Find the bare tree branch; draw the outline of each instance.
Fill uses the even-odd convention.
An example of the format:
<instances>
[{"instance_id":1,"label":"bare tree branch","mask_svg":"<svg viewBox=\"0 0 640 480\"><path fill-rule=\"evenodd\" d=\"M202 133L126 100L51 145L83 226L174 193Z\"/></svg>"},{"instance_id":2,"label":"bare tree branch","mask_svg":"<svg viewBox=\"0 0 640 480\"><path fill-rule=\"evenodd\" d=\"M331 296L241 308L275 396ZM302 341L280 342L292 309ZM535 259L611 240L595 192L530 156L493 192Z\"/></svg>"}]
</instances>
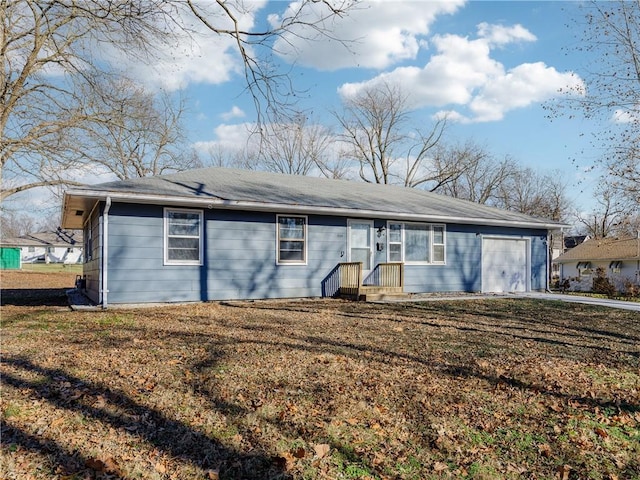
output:
<instances>
[{"instance_id":1,"label":"bare tree branch","mask_svg":"<svg viewBox=\"0 0 640 480\"><path fill-rule=\"evenodd\" d=\"M345 99L343 113L333 113L342 129L341 137L347 148L343 154L347 158L357 162L360 178L367 182L388 184L397 183L410 187L427 185L432 189L437 188L454 178L461 172L452 164L447 165L455 169L445 171L435 168L434 158L446 127L446 119L439 120L427 131L409 129L410 119L410 111L407 104L407 98L398 87L385 83L380 86L364 90L354 97Z\"/></svg>"},{"instance_id":2,"label":"bare tree branch","mask_svg":"<svg viewBox=\"0 0 640 480\"><path fill-rule=\"evenodd\" d=\"M242 1L198 2L191 0L0 0L0 55L3 65L0 75L0 183L7 194L46 184L57 185L65 178L58 172L73 171L86 164L101 164L121 177L160 173L168 168L179 169L191 164L176 155L170 146L178 138L171 132L178 129L182 105L173 110L156 105L155 118L163 114L162 132L147 122L147 134L143 134L143 117L134 113L135 100L130 96L115 119L114 99L106 95L99 79L115 82L122 73L104 57L96 58L93 53L105 45L147 64L160 57L160 47L170 47L186 36L195 41L203 26L215 35L232 38L244 72L244 82L249 94L253 97L260 124L265 119L285 118L296 102L289 72L276 69L272 60L274 40L299 27L311 35L332 35L325 24L327 20L345 15L357 2L351 0L318 2L313 0L303 0L292 5L292 14L283 16L278 25L259 31L243 30L241 17L255 7ZM118 166L107 165L106 158L118 148ZM323 12L320 16L307 16L311 9ZM133 116L127 122L124 115Z\"/></svg>"},{"instance_id":3,"label":"bare tree branch","mask_svg":"<svg viewBox=\"0 0 640 480\"><path fill-rule=\"evenodd\" d=\"M572 48L590 59L586 76L586 91L575 92L570 89L565 92L569 94L557 104L548 105L551 115L568 114L570 119L578 112L598 126L598 130L592 140L592 151L601 152L595 163L603 168L608 182L635 203L640 205L640 0L619 0L608 2L591 1L580 5L585 15L575 21L582 28L581 36Z\"/></svg>"}]
</instances>

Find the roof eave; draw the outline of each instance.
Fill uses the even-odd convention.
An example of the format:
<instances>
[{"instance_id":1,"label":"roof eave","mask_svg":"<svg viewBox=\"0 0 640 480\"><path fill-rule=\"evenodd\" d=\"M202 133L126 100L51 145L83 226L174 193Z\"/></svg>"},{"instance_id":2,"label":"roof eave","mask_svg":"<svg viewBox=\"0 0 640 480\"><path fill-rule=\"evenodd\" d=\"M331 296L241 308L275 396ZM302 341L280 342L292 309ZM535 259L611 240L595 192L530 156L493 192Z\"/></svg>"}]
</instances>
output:
<instances>
[{"instance_id":1,"label":"roof eave","mask_svg":"<svg viewBox=\"0 0 640 480\"><path fill-rule=\"evenodd\" d=\"M119 201L127 203L154 204L177 206L190 206L213 209L213 208L234 210L265 211L284 213L315 214L389 219L390 218L408 221L424 221L450 223L516 227L539 229L550 229L569 228L571 225L553 222L533 222L473 217L475 218L443 215L429 215L334 207L328 206L312 206L306 205L227 200L216 198L199 198L154 194L141 194L126 192L95 190L67 190L64 195L62 228L74 228L67 223L68 207L67 200L71 197L80 197L88 200L99 201L104 201L109 197L114 201Z\"/></svg>"},{"instance_id":2,"label":"roof eave","mask_svg":"<svg viewBox=\"0 0 640 480\"><path fill-rule=\"evenodd\" d=\"M588 262L611 261L636 261L640 260L639 256L624 257L620 256L611 256L613 257L600 258L588 257L582 258L560 259L559 257L554 260L554 263L562 264L573 263Z\"/></svg>"}]
</instances>

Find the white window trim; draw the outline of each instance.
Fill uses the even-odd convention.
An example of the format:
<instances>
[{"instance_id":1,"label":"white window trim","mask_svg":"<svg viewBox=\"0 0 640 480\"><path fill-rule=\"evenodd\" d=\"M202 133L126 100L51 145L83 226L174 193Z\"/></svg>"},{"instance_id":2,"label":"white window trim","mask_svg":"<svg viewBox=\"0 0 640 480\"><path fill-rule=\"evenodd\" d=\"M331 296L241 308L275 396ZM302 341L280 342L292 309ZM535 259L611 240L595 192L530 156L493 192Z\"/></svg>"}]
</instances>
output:
<instances>
[{"instance_id":1,"label":"white window trim","mask_svg":"<svg viewBox=\"0 0 640 480\"><path fill-rule=\"evenodd\" d=\"M304 215L286 214L276 214L275 227L275 236L276 240L275 245L276 265L307 265L308 261L308 216ZM300 218L304 219L303 238L304 247L303 248L303 261L291 260L280 260L280 237L279 220L281 217L288 218Z\"/></svg>"},{"instance_id":2,"label":"white window trim","mask_svg":"<svg viewBox=\"0 0 640 480\"><path fill-rule=\"evenodd\" d=\"M446 241L446 224L430 224L431 228L431 235L430 239L431 249L431 259L432 259L430 263L434 265L446 265L447 254ZM443 245L443 261L433 261L434 255L434 245ZM439 243L437 244L434 243L434 227L442 227L442 244Z\"/></svg>"},{"instance_id":3,"label":"white window trim","mask_svg":"<svg viewBox=\"0 0 640 480\"><path fill-rule=\"evenodd\" d=\"M403 263L404 257L404 233L403 222L387 221L386 228L386 241L387 243L386 248L387 252L386 257L387 262L392 263ZM390 224L397 224L401 225L400 232L400 241L391 241L391 231ZM400 252L401 260L390 260L391 252L391 244L400 244Z\"/></svg>"},{"instance_id":4,"label":"white window trim","mask_svg":"<svg viewBox=\"0 0 640 480\"><path fill-rule=\"evenodd\" d=\"M164 265L169 265L173 266L178 265L194 265L199 266L203 265L203 228L204 216L202 210L194 209L175 208L165 207L163 211L163 218L164 228L163 235ZM199 230L198 234L199 238L199 256L198 260L168 260L168 212L180 212L198 214L199 218Z\"/></svg>"},{"instance_id":5,"label":"white window trim","mask_svg":"<svg viewBox=\"0 0 640 480\"><path fill-rule=\"evenodd\" d=\"M390 252L389 243L399 243L397 242L390 242L390 224L398 224L402 225L401 232L401 258L400 263L404 263L406 265L446 265L447 256L446 239L446 224L436 223L411 222L401 221L387 221L387 248L387 262L392 262L390 259ZM426 226L429 233L429 261L405 261L405 225L419 225ZM433 227L442 227L443 231L444 261L433 261L434 255L434 242Z\"/></svg>"}]
</instances>

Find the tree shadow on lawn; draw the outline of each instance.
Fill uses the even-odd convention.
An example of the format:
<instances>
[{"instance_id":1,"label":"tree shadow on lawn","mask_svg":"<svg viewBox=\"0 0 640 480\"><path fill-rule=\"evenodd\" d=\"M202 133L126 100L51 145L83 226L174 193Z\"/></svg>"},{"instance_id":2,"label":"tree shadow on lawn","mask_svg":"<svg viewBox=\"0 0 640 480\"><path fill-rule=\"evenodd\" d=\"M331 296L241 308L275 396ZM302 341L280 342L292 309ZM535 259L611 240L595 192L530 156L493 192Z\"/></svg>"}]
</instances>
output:
<instances>
[{"instance_id":1,"label":"tree shadow on lawn","mask_svg":"<svg viewBox=\"0 0 640 480\"><path fill-rule=\"evenodd\" d=\"M412 316L416 318L415 322L430 326L442 326L446 323L455 328L465 329L453 323L465 323L465 316L474 316L473 325L511 330L521 330L548 335L553 333L553 328L564 330L561 335L583 338L587 335L624 340L633 345L640 343L640 333L634 336L627 331L612 331L592 326L600 322L611 325L611 310L589 305L572 304L558 301L523 299L513 299L505 306L500 306L499 299L480 299L478 300L460 300L429 302L422 301L390 303L382 305L371 303L319 300L323 307L333 307L335 315L371 321L373 317L399 323L407 322L406 316ZM229 301L220 304L235 308L245 308L273 311L308 313L318 313L318 307L314 307L312 302L281 304L269 301L235 302ZM437 323L417 319L426 315L431 314L439 319ZM577 321L576 316L586 316L590 325ZM629 312L622 312L621 315L636 315ZM441 318L444 312L446 318ZM479 318L486 318L484 322Z\"/></svg>"},{"instance_id":2,"label":"tree shadow on lawn","mask_svg":"<svg viewBox=\"0 0 640 480\"><path fill-rule=\"evenodd\" d=\"M227 416L258 451L268 451L269 447L259 435L254 435L242 422L255 408L248 402L221 395L218 389L221 381L210 374L210 370L229 360L225 352L243 345L305 352L316 355L333 354L361 362L364 357L383 364L413 364L449 378L476 378L495 388L509 387L570 403L634 413L640 411L640 406L631 402L569 393L507 375L500 375L477 366L472 359L453 355L445 360L392 348L385 343L373 345L350 340L340 340L340 333L328 330L321 333L322 325L312 324L316 331L294 331L295 319L289 319L285 330L278 316L226 322L224 312L217 316L193 317L194 324L207 324L220 331L187 331L171 328L153 329L123 325L117 327L122 338L113 339L115 348L119 342L148 338L161 342L169 342L175 348L199 345L204 349L204 357L184 364L196 374L188 383L195 392L204 396L215 410ZM45 400L60 408L77 412L116 428L134 432L147 442L170 455L201 468L220 468L221 478L286 478L286 468L279 458L270 458L263 454L249 455L228 448L183 423L166 417L163 413L140 404L119 390L85 382L59 369L43 368L22 357L9 357L2 360L16 368L45 376L45 381L27 381L14 376L3 376L3 382L28 391L31 396ZM349 446L327 436L327 432L320 428L300 433L300 425L275 417L262 419L293 440L301 435L316 442L326 441L348 461L360 463L372 471L376 471L367 458L351 451ZM611 356L612 348L551 339L552 344L561 349L594 349L594 359L600 351L603 357ZM460 324L460 328L474 337L461 339L467 342L488 334L504 337L508 343L514 336L512 332L503 332ZM50 387L62 382L69 383L83 394L78 399ZM376 310L389 317L389 310L367 308L358 318L372 323ZM543 344L551 341L547 337L521 335L522 339ZM13 435L26 443L34 444L28 435L18 432ZM416 318L406 321L408 333L410 323L425 324ZM109 408L97 406L99 397L104 398ZM321 396L330 394L315 389L308 394ZM426 326L440 329L444 326L434 321ZM94 341L104 346L105 338L96 336ZM78 343L90 349L91 343L80 339ZM354 319L359 309L348 307L350 312ZM282 305L283 319L287 317L288 306ZM125 411L125 415L113 414L114 408ZM70 454L59 448L62 458ZM403 322L401 317L384 320ZM380 331L393 336L385 326ZM330 313L341 315L339 309ZM638 352L627 352L637 357Z\"/></svg>"},{"instance_id":3,"label":"tree shadow on lawn","mask_svg":"<svg viewBox=\"0 0 640 480\"><path fill-rule=\"evenodd\" d=\"M225 348L242 345L263 345L318 354L328 353L358 359L366 355L381 362L397 360L410 362L451 377L474 377L487 382L493 386L504 385L568 401L577 402L594 407L607 408L613 407L632 413L640 410L640 406L623 401L571 394L550 389L545 385L524 381L504 375L488 374L471 359L452 356L445 362L430 358L427 354L419 355L371 345L338 340L329 332L324 336L308 334L296 334L289 328L284 329L278 318L258 319L257 323L250 321L234 322L228 324L223 317L212 322L223 327L257 333L249 339L227 333L216 339L207 334L169 329L154 331L153 338L162 341L180 342L186 345L201 345L207 348L208 358L190 365L195 372L203 372L220 364ZM589 361L581 350L592 352L592 359L605 366L618 367L620 362L614 356L621 354L636 358L640 358L640 349L636 343L629 342L627 336L618 336L613 332L601 331L602 338L594 338L590 335L591 329L585 328L585 335L562 332L551 332L540 329L531 329L532 325L524 325L519 329L523 332L518 334L516 325L504 331L491 324L465 324L459 321L457 325L428 322L412 319L409 323L440 329L444 327L471 334L470 338L458 339L469 344L487 345L487 334L501 339L502 344L507 345L516 342L531 342L556 348L558 354ZM238 413L237 406L226 402L211 391L203 392L201 385L193 384L194 390L206 394L223 413ZM636 346L629 350L600 344L608 335L621 346ZM143 328L127 327L127 331L135 338L146 333ZM358 318L371 322L373 312L369 311ZM387 322L403 322L403 318L385 318ZM258 339L260 334L268 334L274 340ZM578 332L580 328L577 324L567 329L571 332ZM503 348L499 345L490 347L496 351ZM290 309L283 305L282 312L287 313ZM272 311L281 310L277 307L266 307ZM252 308L253 301L245 308ZM206 323L211 323L211 319L206 318ZM101 337L100 342L104 344L105 339ZM113 339L116 344L122 340ZM596 340L588 343L583 340ZM388 314L388 309L381 312Z\"/></svg>"},{"instance_id":4,"label":"tree shadow on lawn","mask_svg":"<svg viewBox=\"0 0 640 480\"><path fill-rule=\"evenodd\" d=\"M452 379L474 379L486 382L485 391L513 389L551 399L548 405L567 409L582 408L592 410L624 412L633 415L640 411L640 405L622 399L593 397L588 394L576 394L567 392L556 386L522 380L508 374L496 374L461 358L458 362L433 358L426 354L422 356L382 347L337 340L315 335L293 335L289 333L284 337L277 325L269 326L262 323L255 328L248 324L238 328L265 333L273 337L272 341L257 338L249 339L242 335L230 336L223 341L210 341L207 347L214 353L229 346L248 345L256 347L265 346L280 350L295 350L317 355L330 354L347 357L356 362L366 358L377 363L392 366L396 361L401 365L420 365L427 371ZM329 434L325 428L312 421L298 422L288 421L286 417L276 415L261 419L290 439L302 438L311 443L326 442L347 462L363 466L365 471L381 473L368 455L354 451L352 446ZM245 415L252 410L250 402L255 399L246 399L246 405L226 401L218 396L216 380L194 382L193 387L231 418L239 422L237 427L241 428L242 419L237 414ZM319 384L302 386L303 395L311 396L315 404L331 404L332 385L321 380ZM208 369L216 365L219 357L217 353L212 357L192 365L194 371L200 379L208 376ZM411 392L407 392L406 415L413 418L422 408L417 399L411 398ZM288 387L263 383L259 390L285 392ZM246 434L258 445L261 441L258 435L255 439L248 430ZM431 448L432 439L424 438L425 448ZM415 425L415 431L428 429L428 425ZM533 337L534 341L546 341ZM172 336L181 334L173 331ZM372 383L369 388L377 388ZM566 407L558 407L558 402Z\"/></svg>"},{"instance_id":5,"label":"tree shadow on lawn","mask_svg":"<svg viewBox=\"0 0 640 480\"><path fill-rule=\"evenodd\" d=\"M418 325L438 329L449 328L461 332L482 335L491 335L515 341L532 341L553 346L590 350L596 357L601 352L622 354L640 358L640 337L632 334L593 328L592 323L605 322L611 326L612 322L608 311L600 312L597 307L561 304L556 306L553 302L517 299L528 310L536 313L525 316L520 313L501 312L492 309L490 303L487 311L479 311L475 303L470 304L465 301L457 301L450 304L439 303L435 305L427 303L411 304L388 304L384 305L356 303L336 304L337 310L331 313L352 320L360 320L364 322L361 328L380 320L401 325ZM228 306L239 308L256 308L272 311L314 313L317 309L256 302L257 303L235 303ZM255 327L246 323L247 328L261 330L263 326ZM616 349L605 344L610 342L616 343ZM433 314L431 319L425 318L425 313ZM564 321L552 319L572 317ZM480 342L486 341L483 337Z\"/></svg>"},{"instance_id":6,"label":"tree shadow on lawn","mask_svg":"<svg viewBox=\"0 0 640 480\"><path fill-rule=\"evenodd\" d=\"M515 322L515 325L500 323L493 323L493 325L509 329L524 329L549 334L553 328L574 332L576 336L595 335L630 341L636 344L640 343L640 332L636 331L636 335L631 334L627 331L615 331L597 328L599 323L612 326L611 318L617 313L624 318L634 318L635 313L597 306L576 304L552 300L515 299L510 301L506 307L495 304L491 307L494 298L483 305L484 309L480 310L478 301L461 301L448 304L447 313L452 316L464 317L469 315L486 317L494 321ZM412 305L413 310L425 312L441 312L437 305L423 302ZM564 332L565 336L571 334ZM579 316L582 321L578 322Z\"/></svg>"},{"instance_id":7,"label":"tree shadow on lawn","mask_svg":"<svg viewBox=\"0 0 640 480\"><path fill-rule=\"evenodd\" d=\"M95 421L99 421L113 428L135 434L145 441L171 456L201 469L219 471L220 478L239 479L264 478L283 478L283 473L275 460L262 454L247 455L225 446L183 423L169 418L159 411L145 406L128 397L124 392L93 384L69 374L61 369L50 369L39 366L27 359L19 357L4 357L1 361L19 370L37 374L44 378L32 381L22 379L12 374L4 373L1 378L3 383L27 392L30 397L45 401L61 409L76 412ZM122 473L117 466L101 463L88 464L88 459L75 452L70 452L54 441L39 439L8 424L3 427L3 443L13 443L54 458L60 470L91 469L122 477Z\"/></svg>"},{"instance_id":8,"label":"tree shadow on lawn","mask_svg":"<svg viewBox=\"0 0 640 480\"><path fill-rule=\"evenodd\" d=\"M86 464L90 464L90 459L77 452L71 452L56 441L39 437L25 432L17 426L11 425L9 421L4 420L0 426L0 435L2 438L2 442L9 451L20 449L39 454L55 459L56 466L52 468L51 474L70 476L88 468ZM6 452L4 461L5 465L9 462L10 453ZM118 474L115 472L108 472L112 474Z\"/></svg>"}]
</instances>

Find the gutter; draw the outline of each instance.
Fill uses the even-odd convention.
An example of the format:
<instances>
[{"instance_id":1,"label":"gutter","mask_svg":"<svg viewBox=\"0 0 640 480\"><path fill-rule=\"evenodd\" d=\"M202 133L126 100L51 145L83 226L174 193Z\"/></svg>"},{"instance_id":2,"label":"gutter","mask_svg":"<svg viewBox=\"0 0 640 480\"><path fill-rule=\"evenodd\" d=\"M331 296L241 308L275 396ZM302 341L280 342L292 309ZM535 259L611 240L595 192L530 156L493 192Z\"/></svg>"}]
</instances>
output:
<instances>
[{"instance_id":1,"label":"gutter","mask_svg":"<svg viewBox=\"0 0 640 480\"><path fill-rule=\"evenodd\" d=\"M109 212L112 202L111 196L107 196L105 202L105 208L103 212L102 250L102 282L101 280L102 288L101 292L102 302L102 308L107 310L108 302L108 259L108 240Z\"/></svg>"},{"instance_id":2,"label":"gutter","mask_svg":"<svg viewBox=\"0 0 640 480\"><path fill-rule=\"evenodd\" d=\"M216 198L209 198L199 199L150 194L140 195L114 192L80 191L68 190L64 197L73 196L103 200L110 198L116 201L135 203L180 206L193 206L201 208L275 212L286 213L332 215L351 217L361 217L410 221L426 221L433 222L515 227L539 229L559 229L570 225L546 222L539 223L515 220L506 220L439 215L431 215L385 211L324 206L313 206L297 204L286 204L228 200Z\"/></svg>"},{"instance_id":3,"label":"gutter","mask_svg":"<svg viewBox=\"0 0 640 480\"><path fill-rule=\"evenodd\" d=\"M551 279L551 263L552 259L550 253L552 245L551 244L551 236L549 231L547 231L546 250L546 269L545 290L547 293L551 293L551 287L550 283ZM561 230L561 236L563 233Z\"/></svg>"}]
</instances>

